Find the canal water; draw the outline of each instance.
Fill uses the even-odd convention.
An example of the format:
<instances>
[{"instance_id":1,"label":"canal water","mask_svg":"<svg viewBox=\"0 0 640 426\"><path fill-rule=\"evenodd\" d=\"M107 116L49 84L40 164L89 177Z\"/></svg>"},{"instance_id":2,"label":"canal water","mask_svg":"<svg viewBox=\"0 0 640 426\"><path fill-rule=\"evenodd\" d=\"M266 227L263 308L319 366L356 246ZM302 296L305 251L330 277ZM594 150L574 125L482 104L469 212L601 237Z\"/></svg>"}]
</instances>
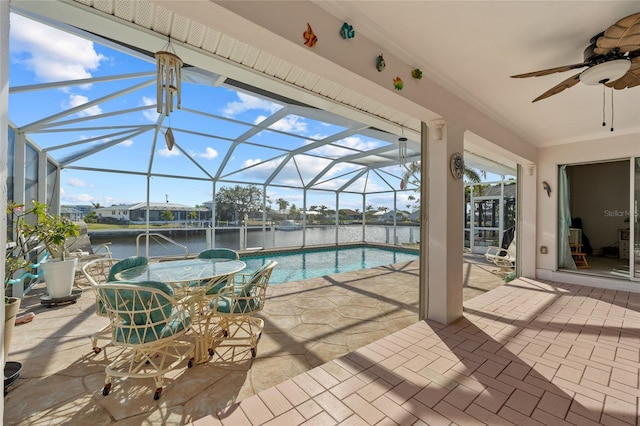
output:
<instances>
[{"instance_id":1,"label":"canal water","mask_svg":"<svg viewBox=\"0 0 640 426\"><path fill-rule=\"evenodd\" d=\"M363 241L363 227L359 225L339 226L336 232L336 226L307 228L304 244L309 245L355 243ZM246 248L257 247L272 248L279 247L298 247L303 245L303 230L286 231L253 229L246 232ZM129 232L121 236L111 233L107 235L102 235L98 232L90 232L91 241L94 247L102 243L110 243L109 247L115 258L123 258L136 255L136 237ZM202 232L189 234L179 230L171 233L170 238L188 248L189 253L198 253L207 248L206 235ZM242 228L234 228L215 233L215 247L225 247L237 250L241 249ZM366 226L364 232L365 236L364 241L372 243L394 243L394 232L393 227L377 226ZM184 250L161 239L155 239L149 245L149 257L166 256L185 254ZM395 240L397 244L414 243L419 242L419 227L402 226L396 228ZM146 255L145 239L140 238L140 255Z\"/></svg>"}]
</instances>

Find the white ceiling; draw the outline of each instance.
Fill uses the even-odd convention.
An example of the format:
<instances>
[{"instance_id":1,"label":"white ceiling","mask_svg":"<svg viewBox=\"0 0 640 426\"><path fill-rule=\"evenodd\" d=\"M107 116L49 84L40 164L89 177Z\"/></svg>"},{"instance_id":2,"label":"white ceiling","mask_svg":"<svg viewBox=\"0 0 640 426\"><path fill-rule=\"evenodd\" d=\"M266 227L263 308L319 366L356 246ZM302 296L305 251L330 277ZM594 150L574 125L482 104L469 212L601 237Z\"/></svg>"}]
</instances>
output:
<instances>
[{"instance_id":1,"label":"white ceiling","mask_svg":"<svg viewBox=\"0 0 640 426\"><path fill-rule=\"evenodd\" d=\"M322 1L312 0L314 4L341 21L347 21L355 27L356 34L366 37L404 62L421 68L427 77L491 117L527 142L539 147L626 134L640 134L640 86L614 93L615 133L609 131L611 120L611 92L606 89L606 127L602 127L603 97L602 88L579 84L559 94L535 103L531 102L534 98L580 70L527 79L511 79L511 75L582 62L582 53L591 38L623 17L640 11L640 1L365 1L358 0ZM13 5L45 14L54 19L110 36L149 51L157 47L158 39L168 35L183 46L193 48L180 53L185 62L239 81L243 81L319 108L323 108L392 133L407 128L410 141L418 141L419 120L358 92L314 73L313 69L303 69L250 44L237 40L225 32L229 24L208 12L213 3L142 0L127 2L108 0L74 0L116 19L96 21L83 13L77 13L71 2L41 2L13 0ZM511 169L516 165L500 152L477 148L473 140L464 140L468 155L470 145L480 164L489 158L505 164ZM311 93L336 102L328 104ZM285 85L273 85L275 80L285 81ZM220 1L224 8L235 3ZM264 8L267 2L254 2Z\"/></svg>"},{"instance_id":2,"label":"white ceiling","mask_svg":"<svg viewBox=\"0 0 640 426\"><path fill-rule=\"evenodd\" d=\"M592 37L624 17L640 11L640 1L368 1L352 0L313 2L339 19L348 20L359 33L371 39L407 63L418 65L431 79L492 116L529 142L539 147L610 136L611 93L609 88L606 94L606 127L602 127L603 94L601 87L579 84L552 97L533 103L534 98L582 69L527 79L511 79L511 75L582 62L583 52ZM613 93L615 134L640 133L640 86Z\"/></svg>"}]
</instances>

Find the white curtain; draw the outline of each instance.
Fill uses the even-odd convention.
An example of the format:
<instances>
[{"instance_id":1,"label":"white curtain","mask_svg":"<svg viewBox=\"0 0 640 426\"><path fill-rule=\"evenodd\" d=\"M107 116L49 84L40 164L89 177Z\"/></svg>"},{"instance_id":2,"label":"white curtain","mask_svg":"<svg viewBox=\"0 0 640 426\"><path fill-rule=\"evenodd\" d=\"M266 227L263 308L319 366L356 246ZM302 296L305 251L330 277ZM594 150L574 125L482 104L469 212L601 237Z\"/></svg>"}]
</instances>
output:
<instances>
[{"instance_id":1,"label":"white curtain","mask_svg":"<svg viewBox=\"0 0 640 426\"><path fill-rule=\"evenodd\" d=\"M561 165L559 172L559 212L558 216L559 220L558 235L559 262L558 264L559 268L570 269L576 270L577 269L571 253L571 249L569 245L569 230L571 226L570 197L570 185L566 170L566 165Z\"/></svg>"}]
</instances>

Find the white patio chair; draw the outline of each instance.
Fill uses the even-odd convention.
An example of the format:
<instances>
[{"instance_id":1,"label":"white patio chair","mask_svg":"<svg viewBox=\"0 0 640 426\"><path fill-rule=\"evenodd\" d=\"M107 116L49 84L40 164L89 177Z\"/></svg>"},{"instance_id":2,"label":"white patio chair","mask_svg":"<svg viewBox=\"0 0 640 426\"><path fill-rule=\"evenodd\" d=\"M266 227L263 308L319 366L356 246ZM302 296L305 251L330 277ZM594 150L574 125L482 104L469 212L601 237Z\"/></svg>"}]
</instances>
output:
<instances>
[{"instance_id":1,"label":"white patio chair","mask_svg":"<svg viewBox=\"0 0 640 426\"><path fill-rule=\"evenodd\" d=\"M146 265L148 260L144 257L132 257L124 259L118 259L108 257L95 259L82 266L81 271L89 283L96 296L96 315L103 317L107 317L106 309L101 299L97 290L98 286L115 280L114 276L117 272L137 266ZM101 352L102 348L98 346L98 340L105 340L111 343L111 324L108 324L90 335L93 351L97 354Z\"/></svg>"},{"instance_id":2,"label":"white patio chair","mask_svg":"<svg viewBox=\"0 0 640 426\"><path fill-rule=\"evenodd\" d=\"M86 223L82 222L75 222L80 228L78 236L70 237L65 241L64 249L67 257L74 257L78 258L78 262L76 266L76 273L80 273L84 265L96 259L108 258L112 258L112 254L109 247L110 242L92 246L88 232ZM78 285L77 280L75 285Z\"/></svg>"},{"instance_id":3,"label":"white patio chair","mask_svg":"<svg viewBox=\"0 0 640 426\"><path fill-rule=\"evenodd\" d=\"M485 258L489 261L500 267L505 268L512 268L515 266L516 256L516 241L515 236L506 250L501 247L491 246L487 247L487 250L485 254Z\"/></svg>"},{"instance_id":4,"label":"white patio chair","mask_svg":"<svg viewBox=\"0 0 640 426\"><path fill-rule=\"evenodd\" d=\"M153 400L158 400L162 392L164 374L178 366L184 359L189 359L188 366L192 367L194 351L192 344L180 339L191 327L190 310L181 302L173 298L173 288L167 283L149 281L138 283L120 282L116 281L97 286L97 290L102 300L111 323L112 339L113 345L124 349L105 369L106 374L105 383L102 393L106 397L112 389L112 377L153 378L156 386Z\"/></svg>"},{"instance_id":5,"label":"white patio chair","mask_svg":"<svg viewBox=\"0 0 640 426\"><path fill-rule=\"evenodd\" d=\"M218 292L215 296L211 298L209 315L208 319L209 323L210 352L212 356L216 346L249 346L253 357L257 356L257 345L264 327L264 321L254 315L263 309L265 303L267 286L272 272L277 263L276 261L271 261L249 274L240 273L235 275L233 281Z\"/></svg>"}]
</instances>

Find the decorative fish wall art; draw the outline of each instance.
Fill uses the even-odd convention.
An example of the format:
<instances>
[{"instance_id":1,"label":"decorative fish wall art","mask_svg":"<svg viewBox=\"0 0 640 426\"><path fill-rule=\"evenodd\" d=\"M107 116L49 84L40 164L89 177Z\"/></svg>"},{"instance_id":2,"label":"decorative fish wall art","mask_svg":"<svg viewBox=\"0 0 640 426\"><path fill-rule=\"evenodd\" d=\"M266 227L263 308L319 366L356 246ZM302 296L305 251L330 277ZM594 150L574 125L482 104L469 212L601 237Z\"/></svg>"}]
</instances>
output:
<instances>
[{"instance_id":1,"label":"decorative fish wall art","mask_svg":"<svg viewBox=\"0 0 640 426\"><path fill-rule=\"evenodd\" d=\"M382 54L380 54L376 59L376 67L379 72L383 71L386 66L386 64L385 62Z\"/></svg>"},{"instance_id":2,"label":"decorative fish wall art","mask_svg":"<svg viewBox=\"0 0 640 426\"><path fill-rule=\"evenodd\" d=\"M340 34L343 39L350 39L355 37L355 32L352 25L349 25L346 21L342 26L340 30Z\"/></svg>"},{"instance_id":3,"label":"decorative fish wall art","mask_svg":"<svg viewBox=\"0 0 640 426\"><path fill-rule=\"evenodd\" d=\"M305 40L304 44L309 47L314 47L318 40L318 38L313 31L309 23L307 23L307 29L303 34Z\"/></svg>"}]
</instances>

